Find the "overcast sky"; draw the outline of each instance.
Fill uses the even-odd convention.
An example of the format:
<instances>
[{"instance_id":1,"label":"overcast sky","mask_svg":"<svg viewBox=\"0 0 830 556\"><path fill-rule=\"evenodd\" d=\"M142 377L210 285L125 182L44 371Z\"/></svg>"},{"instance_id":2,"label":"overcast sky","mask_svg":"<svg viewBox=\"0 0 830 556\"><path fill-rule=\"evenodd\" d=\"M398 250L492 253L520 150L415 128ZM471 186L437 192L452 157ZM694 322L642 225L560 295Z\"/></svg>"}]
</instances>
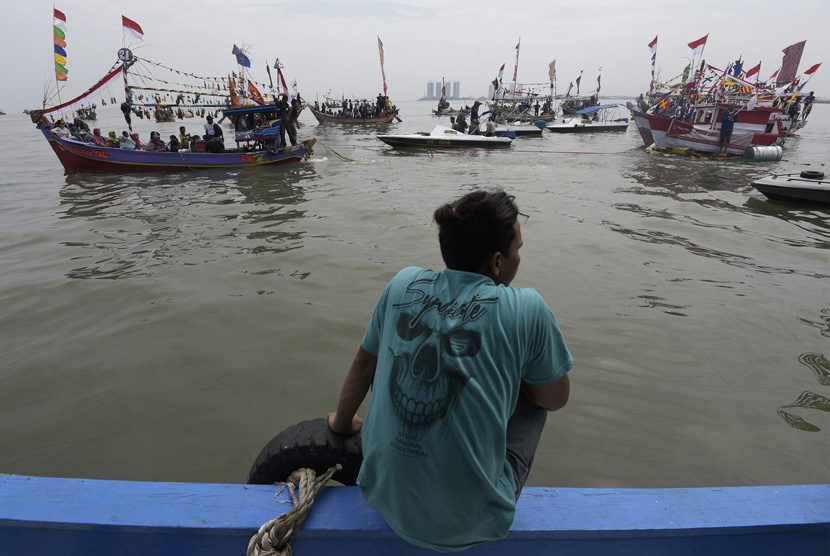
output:
<instances>
[{"instance_id":1,"label":"overcast sky","mask_svg":"<svg viewBox=\"0 0 830 556\"><path fill-rule=\"evenodd\" d=\"M136 21L144 30L144 42L131 41L135 54L176 69L204 76L224 76L238 67L231 51L234 44L249 48L254 79L267 83L266 65L280 58L289 83L296 78L301 95L310 100L331 90L336 95L374 97L383 89L376 36L383 40L388 93L392 100L415 100L425 95L427 81L460 81L462 96L483 96L503 63L505 81L512 81L517 45L521 37L518 70L518 82L547 83L549 62L556 60L559 93L583 71L582 90L594 88L601 67L603 94L635 96L648 88L651 70L649 43L657 36L657 68L665 79L680 73L692 54L687 44L709 34L703 57L711 64L721 68L742 55L747 69L762 61L761 76L767 79L781 64L783 48L806 39L799 74L818 62L825 62L804 90L815 90L817 97L830 97L830 58L830 22L830 2L745 0L667 2L582 0L578 2L479 0L311 0L307 1L207 0L140 0L96 2L87 0L0 0L0 76L0 107L9 112L40 106L46 81L54 81L52 30L53 5L67 16L67 66L70 76L61 96L63 100L84 92L114 64L123 40L121 15ZM123 100L123 89L114 88L119 102Z\"/></svg>"}]
</instances>

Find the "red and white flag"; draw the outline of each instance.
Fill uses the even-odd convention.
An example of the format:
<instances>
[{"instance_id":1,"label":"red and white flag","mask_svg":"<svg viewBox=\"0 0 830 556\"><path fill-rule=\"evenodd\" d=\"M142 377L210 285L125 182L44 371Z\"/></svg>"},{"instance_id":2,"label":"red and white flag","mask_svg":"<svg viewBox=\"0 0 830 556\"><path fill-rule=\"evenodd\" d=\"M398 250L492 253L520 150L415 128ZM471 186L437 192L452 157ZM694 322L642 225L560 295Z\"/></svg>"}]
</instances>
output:
<instances>
[{"instance_id":1,"label":"red and white flag","mask_svg":"<svg viewBox=\"0 0 830 556\"><path fill-rule=\"evenodd\" d=\"M124 38L130 37L135 38L139 40L143 40L143 31L139 25L134 21L122 15L122 19L123 33Z\"/></svg>"},{"instance_id":2,"label":"red and white flag","mask_svg":"<svg viewBox=\"0 0 830 556\"><path fill-rule=\"evenodd\" d=\"M517 73L519 57L520 43L520 38L518 44L517 42L516 51L516 60L514 68L514 72L513 79L514 83L516 82L517 78Z\"/></svg>"},{"instance_id":3,"label":"red and white flag","mask_svg":"<svg viewBox=\"0 0 830 556\"><path fill-rule=\"evenodd\" d=\"M747 79L759 73L761 65L760 61L759 64L746 72L745 77Z\"/></svg>"},{"instance_id":4,"label":"red and white flag","mask_svg":"<svg viewBox=\"0 0 830 556\"><path fill-rule=\"evenodd\" d=\"M699 39L687 44L693 51L693 56L697 56L702 54L704 48L708 38L708 32L707 35Z\"/></svg>"}]
</instances>

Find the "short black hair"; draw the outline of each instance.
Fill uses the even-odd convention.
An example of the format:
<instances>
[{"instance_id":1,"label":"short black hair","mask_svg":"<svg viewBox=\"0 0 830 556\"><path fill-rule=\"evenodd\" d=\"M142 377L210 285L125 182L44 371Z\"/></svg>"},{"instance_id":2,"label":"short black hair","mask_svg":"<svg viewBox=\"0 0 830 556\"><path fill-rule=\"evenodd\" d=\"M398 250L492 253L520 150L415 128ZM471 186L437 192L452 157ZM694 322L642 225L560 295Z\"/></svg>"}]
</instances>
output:
<instances>
[{"instance_id":1,"label":"short black hair","mask_svg":"<svg viewBox=\"0 0 830 556\"><path fill-rule=\"evenodd\" d=\"M491 191L478 190L467 194L455 201L439 207L435 212L433 218L439 228L439 243L443 259L448 269L470 272L479 272L484 268L491 255L496 252L507 253L511 244L515 237L515 224L520 213L515 202L515 197L499 189Z\"/></svg>"}]
</instances>

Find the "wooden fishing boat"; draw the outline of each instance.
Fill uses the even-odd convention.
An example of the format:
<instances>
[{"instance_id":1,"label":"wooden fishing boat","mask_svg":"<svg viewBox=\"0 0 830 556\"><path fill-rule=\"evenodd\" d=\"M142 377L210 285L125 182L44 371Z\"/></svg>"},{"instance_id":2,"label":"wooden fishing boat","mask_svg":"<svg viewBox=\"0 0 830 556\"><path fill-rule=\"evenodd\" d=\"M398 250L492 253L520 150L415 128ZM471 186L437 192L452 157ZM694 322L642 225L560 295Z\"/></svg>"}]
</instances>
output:
<instances>
[{"instance_id":1,"label":"wooden fishing boat","mask_svg":"<svg viewBox=\"0 0 830 556\"><path fill-rule=\"evenodd\" d=\"M799 173L783 174L774 174L751 182L752 186L770 199L777 200L815 203L830 208L830 181L822 171L803 171Z\"/></svg>"},{"instance_id":2,"label":"wooden fishing boat","mask_svg":"<svg viewBox=\"0 0 830 556\"><path fill-rule=\"evenodd\" d=\"M629 126L629 119L617 117L618 105L595 105L576 111L573 117L566 118L547 125L548 130L555 133L585 133L626 131Z\"/></svg>"},{"instance_id":3,"label":"wooden fishing boat","mask_svg":"<svg viewBox=\"0 0 830 556\"><path fill-rule=\"evenodd\" d=\"M312 148L317 139L310 139L295 147L276 148L270 147L228 149L221 153L178 151L180 152L161 152L103 147L53 134L45 119L37 117L38 111L29 111L33 121L38 121L38 127L64 167L68 171L107 171L116 172L181 171L196 170L208 168L234 168L260 166L298 162L313 155Z\"/></svg>"},{"instance_id":4,"label":"wooden fishing boat","mask_svg":"<svg viewBox=\"0 0 830 556\"><path fill-rule=\"evenodd\" d=\"M472 547L463 552L472 556L497 553L504 556L536 554L566 554L573 556L604 554L773 555L789 554L826 556L830 540L830 484L781 486L654 489L525 488L518 501L515 520L506 539ZM249 540L261 525L292 508L285 488L269 485L171 483L53 478L0 474L0 551L5 556L22 556L51 551L65 556L175 554L221 555L244 554ZM428 553L399 539L380 516L365 503L357 487L325 486L317 495L307 517L290 545L296 555L381 555L404 556Z\"/></svg>"},{"instance_id":5,"label":"wooden fishing boat","mask_svg":"<svg viewBox=\"0 0 830 556\"><path fill-rule=\"evenodd\" d=\"M346 125L371 125L391 123L396 120L401 121L398 116L399 112L398 109L389 113L385 113L381 116L365 118L356 117L343 117L325 113L310 106L308 107L319 123L330 123Z\"/></svg>"},{"instance_id":6,"label":"wooden fishing boat","mask_svg":"<svg viewBox=\"0 0 830 556\"><path fill-rule=\"evenodd\" d=\"M466 147L480 148L509 147L512 141L512 137L506 137L478 135L469 135L438 124L430 133L423 132L419 133L395 135L389 134L376 136L383 142L394 147L431 147L451 148Z\"/></svg>"}]
</instances>

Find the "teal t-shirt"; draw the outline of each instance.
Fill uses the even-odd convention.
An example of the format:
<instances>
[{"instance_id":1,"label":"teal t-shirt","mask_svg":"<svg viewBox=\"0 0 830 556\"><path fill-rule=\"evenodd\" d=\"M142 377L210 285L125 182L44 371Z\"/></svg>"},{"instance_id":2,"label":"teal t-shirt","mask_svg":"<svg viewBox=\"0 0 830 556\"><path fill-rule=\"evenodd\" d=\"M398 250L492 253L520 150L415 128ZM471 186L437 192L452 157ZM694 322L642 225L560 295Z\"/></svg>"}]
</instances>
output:
<instances>
[{"instance_id":1,"label":"teal t-shirt","mask_svg":"<svg viewBox=\"0 0 830 556\"><path fill-rule=\"evenodd\" d=\"M406 268L390 281L377 304L361 346L379 358L362 435L364 458L357 482L366 501L383 516L398 536L414 544L442 551L462 550L478 543L505 538L515 515L515 478L506 457L506 427L518 397L522 380L540 387L558 381L574 364L552 312L536 290L498 286L484 275L450 270L439 272L417 268Z\"/></svg>"}]
</instances>

